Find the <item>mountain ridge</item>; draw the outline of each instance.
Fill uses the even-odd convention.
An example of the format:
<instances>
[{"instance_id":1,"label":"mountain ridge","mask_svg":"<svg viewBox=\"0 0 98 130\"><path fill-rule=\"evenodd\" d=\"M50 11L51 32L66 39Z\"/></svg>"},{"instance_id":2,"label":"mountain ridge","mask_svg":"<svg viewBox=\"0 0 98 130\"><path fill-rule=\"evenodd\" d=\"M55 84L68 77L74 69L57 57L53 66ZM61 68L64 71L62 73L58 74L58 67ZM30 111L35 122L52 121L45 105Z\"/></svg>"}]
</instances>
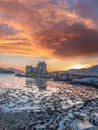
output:
<instances>
[{"instance_id":1,"label":"mountain ridge","mask_svg":"<svg viewBox=\"0 0 98 130\"><path fill-rule=\"evenodd\" d=\"M0 67L0 73L23 73L23 71L15 68L4 68Z\"/></svg>"},{"instance_id":2,"label":"mountain ridge","mask_svg":"<svg viewBox=\"0 0 98 130\"><path fill-rule=\"evenodd\" d=\"M72 69L65 71L67 73L72 74L70 73L75 74L98 74L98 65L93 65L95 66L92 66L88 68L76 69Z\"/></svg>"}]
</instances>

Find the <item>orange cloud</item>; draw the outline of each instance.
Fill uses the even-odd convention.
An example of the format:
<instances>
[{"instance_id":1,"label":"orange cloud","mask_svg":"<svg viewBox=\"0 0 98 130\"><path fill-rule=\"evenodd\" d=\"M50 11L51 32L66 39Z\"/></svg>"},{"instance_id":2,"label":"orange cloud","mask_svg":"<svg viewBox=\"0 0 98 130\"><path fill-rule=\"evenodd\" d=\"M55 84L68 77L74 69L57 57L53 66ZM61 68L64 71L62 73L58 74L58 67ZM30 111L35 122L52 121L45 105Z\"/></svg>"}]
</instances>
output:
<instances>
[{"instance_id":1,"label":"orange cloud","mask_svg":"<svg viewBox=\"0 0 98 130\"><path fill-rule=\"evenodd\" d=\"M72 10L71 4L68 3L68 1L58 0L59 1L53 0L4 0L0 0L0 35L1 33L0 40L1 38L0 45L0 52L14 53L18 54L19 53L23 55L42 56L61 58L65 58L70 57L93 55L98 53L96 49L98 47L97 44L98 40L96 36L98 32L97 29L98 27L96 23L92 17L84 17L81 15L77 13L77 11L79 7L78 6ZM78 4L76 0L74 4Z\"/></svg>"}]
</instances>

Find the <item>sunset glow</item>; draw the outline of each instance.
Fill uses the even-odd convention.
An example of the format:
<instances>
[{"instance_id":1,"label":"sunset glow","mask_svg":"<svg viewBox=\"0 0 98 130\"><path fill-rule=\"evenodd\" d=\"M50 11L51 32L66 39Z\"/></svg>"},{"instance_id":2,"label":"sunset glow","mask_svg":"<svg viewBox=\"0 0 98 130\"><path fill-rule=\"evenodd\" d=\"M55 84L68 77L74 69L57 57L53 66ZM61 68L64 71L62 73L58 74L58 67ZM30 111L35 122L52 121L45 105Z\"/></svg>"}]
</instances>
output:
<instances>
[{"instance_id":1,"label":"sunset glow","mask_svg":"<svg viewBox=\"0 0 98 130\"><path fill-rule=\"evenodd\" d=\"M97 16L98 8L98 1L96 0L93 1L91 0L88 1L84 0L46 0L0 0L0 67L5 67L7 68L12 67L19 68L24 70L26 65L35 65L39 60L47 62L49 71L60 70L70 68L74 68L79 69L85 67L88 63L90 66L98 64L98 14Z\"/></svg>"},{"instance_id":2,"label":"sunset glow","mask_svg":"<svg viewBox=\"0 0 98 130\"><path fill-rule=\"evenodd\" d=\"M73 66L70 66L69 69L80 69L85 68L85 65L77 65Z\"/></svg>"}]
</instances>

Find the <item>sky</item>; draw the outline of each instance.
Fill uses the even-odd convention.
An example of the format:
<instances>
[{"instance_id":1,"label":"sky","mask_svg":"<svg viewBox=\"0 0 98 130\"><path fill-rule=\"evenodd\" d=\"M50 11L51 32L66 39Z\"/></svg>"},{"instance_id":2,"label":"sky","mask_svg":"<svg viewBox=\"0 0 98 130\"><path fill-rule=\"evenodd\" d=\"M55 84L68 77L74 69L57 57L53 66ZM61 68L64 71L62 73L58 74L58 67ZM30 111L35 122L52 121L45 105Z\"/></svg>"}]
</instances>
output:
<instances>
[{"instance_id":1,"label":"sky","mask_svg":"<svg viewBox=\"0 0 98 130\"><path fill-rule=\"evenodd\" d=\"M13 68L11 67L18 68L24 70L26 65L32 65L36 66L39 61L45 61L48 65L48 70L50 71L61 70L65 70L71 68L80 68L92 66L98 64L98 7L98 0L0 0L0 67L9 68Z\"/></svg>"}]
</instances>

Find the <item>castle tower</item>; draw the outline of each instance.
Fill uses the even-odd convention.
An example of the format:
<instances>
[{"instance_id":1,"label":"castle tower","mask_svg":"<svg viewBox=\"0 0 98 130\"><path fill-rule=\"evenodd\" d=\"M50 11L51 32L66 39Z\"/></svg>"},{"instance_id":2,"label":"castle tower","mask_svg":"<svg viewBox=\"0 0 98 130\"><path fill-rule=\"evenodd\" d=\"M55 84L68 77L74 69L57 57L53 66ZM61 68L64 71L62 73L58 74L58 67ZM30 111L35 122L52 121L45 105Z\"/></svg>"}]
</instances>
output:
<instances>
[{"instance_id":1,"label":"castle tower","mask_svg":"<svg viewBox=\"0 0 98 130\"><path fill-rule=\"evenodd\" d=\"M47 64L44 62L39 62L37 65L37 67L38 73L43 74L45 74L47 71Z\"/></svg>"},{"instance_id":2,"label":"castle tower","mask_svg":"<svg viewBox=\"0 0 98 130\"><path fill-rule=\"evenodd\" d=\"M32 66L26 66L26 74L33 72L32 71Z\"/></svg>"}]
</instances>

